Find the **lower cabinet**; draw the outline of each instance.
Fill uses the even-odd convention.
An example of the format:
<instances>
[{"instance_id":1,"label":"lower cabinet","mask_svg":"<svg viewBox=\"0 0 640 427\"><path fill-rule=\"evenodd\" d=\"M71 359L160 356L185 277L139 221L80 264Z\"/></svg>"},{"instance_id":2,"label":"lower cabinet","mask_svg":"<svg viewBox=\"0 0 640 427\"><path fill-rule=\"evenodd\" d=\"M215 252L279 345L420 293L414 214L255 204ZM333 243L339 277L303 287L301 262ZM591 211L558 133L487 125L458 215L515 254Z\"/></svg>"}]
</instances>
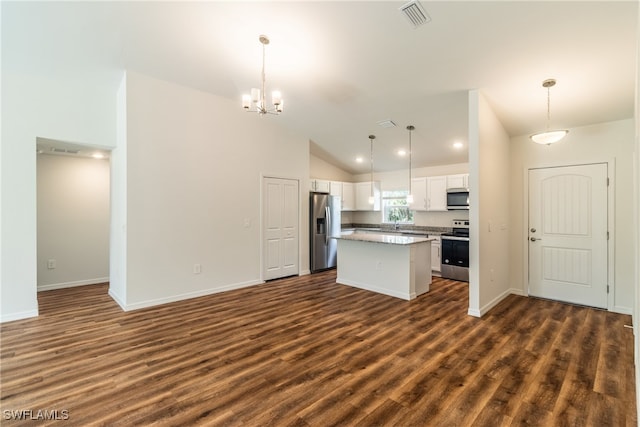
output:
<instances>
[{"instance_id":1,"label":"lower cabinet","mask_svg":"<svg viewBox=\"0 0 640 427\"><path fill-rule=\"evenodd\" d=\"M429 237L436 239L432 241L431 256L432 273L439 276L441 271L441 237L438 235L429 235Z\"/></svg>"}]
</instances>

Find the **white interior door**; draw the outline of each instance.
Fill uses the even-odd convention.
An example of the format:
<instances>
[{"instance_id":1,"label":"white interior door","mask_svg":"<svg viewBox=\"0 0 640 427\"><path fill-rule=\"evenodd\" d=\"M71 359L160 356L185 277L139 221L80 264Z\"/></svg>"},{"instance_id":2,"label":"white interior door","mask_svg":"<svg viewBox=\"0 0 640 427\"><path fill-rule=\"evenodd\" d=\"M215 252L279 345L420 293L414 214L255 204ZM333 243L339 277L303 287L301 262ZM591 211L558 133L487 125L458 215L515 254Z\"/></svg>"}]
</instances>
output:
<instances>
[{"instance_id":1,"label":"white interior door","mask_svg":"<svg viewBox=\"0 0 640 427\"><path fill-rule=\"evenodd\" d=\"M607 309L608 252L607 243L607 164L602 164L585 165L529 170L529 227L528 231L529 261L529 295Z\"/></svg>"},{"instance_id":2,"label":"white interior door","mask_svg":"<svg viewBox=\"0 0 640 427\"><path fill-rule=\"evenodd\" d=\"M264 227L264 280L267 280L299 274L299 227L298 223L299 211L298 181L294 180L275 178L264 178L263 183L264 217L263 221Z\"/></svg>"}]
</instances>

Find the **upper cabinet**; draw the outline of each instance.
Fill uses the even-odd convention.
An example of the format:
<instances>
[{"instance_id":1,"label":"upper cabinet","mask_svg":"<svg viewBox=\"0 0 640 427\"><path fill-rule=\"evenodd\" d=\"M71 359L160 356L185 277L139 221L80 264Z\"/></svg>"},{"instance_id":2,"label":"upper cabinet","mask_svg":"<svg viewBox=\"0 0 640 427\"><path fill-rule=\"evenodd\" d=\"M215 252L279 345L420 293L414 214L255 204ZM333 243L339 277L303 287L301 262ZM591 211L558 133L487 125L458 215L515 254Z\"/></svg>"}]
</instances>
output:
<instances>
[{"instance_id":1,"label":"upper cabinet","mask_svg":"<svg viewBox=\"0 0 640 427\"><path fill-rule=\"evenodd\" d=\"M426 211L428 206L427 183L427 177L422 177L418 178L411 178L411 192L413 196L413 203L409 204L410 209L416 211Z\"/></svg>"},{"instance_id":2,"label":"upper cabinet","mask_svg":"<svg viewBox=\"0 0 640 427\"><path fill-rule=\"evenodd\" d=\"M310 182L310 191L315 192L326 193L330 193L330 181L311 179Z\"/></svg>"},{"instance_id":3,"label":"upper cabinet","mask_svg":"<svg viewBox=\"0 0 640 427\"><path fill-rule=\"evenodd\" d=\"M342 199L343 189L343 183L341 182L331 181L330 184L330 195L335 196L340 196Z\"/></svg>"},{"instance_id":4,"label":"upper cabinet","mask_svg":"<svg viewBox=\"0 0 640 427\"><path fill-rule=\"evenodd\" d=\"M434 177L427 177L426 181L427 185L427 211L447 211L447 176L436 176Z\"/></svg>"},{"instance_id":5,"label":"upper cabinet","mask_svg":"<svg viewBox=\"0 0 640 427\"><path fill-rule=\"evenodd\" d=\"M469 184L468 180L469 178L469 174L458 174L454 175L447 175L447 189L452 188L468 188Z\"/></svg>"},{"instance_id":6,"label":"upper cabinet","mask_svg":"<svg viewBox=\"0 0 640 427\"><path fill-rule=\"evenodd\" d=\"M341 201L341 211L379 211L381 207L381 201L380 182L377 181L373 183L374 203L372 206L369 202L369 198L371 194L372 186L370 182L363 182L357 183L319 180L311 179L310 191L315 192L328 193L333 196L339 196Z\"/></svg>"},{"instance_id":7,"label":"upper cabinet","mask_svg":"<svg viewBox=\"0 0 640 427\"><path fill-rule=\"evenodd\" d=\"M355 210L355 187L354 183L346 182L342 182L342 211L351 211Z\"/></svg>"},{"instance_id":8,"label":"upper cabinet","mask_svg":"<svg viewBox=\"0 0 640 427\"><path fill-rule=\"evenodd\" d=\"M380 195L380 182L376 181L374 182L360 182L355 184L355 210L362 211L380 211L381 204ZM369 199L372 193L373 192L374 201L373 205L369 203Z\"/></svg>"},{"instance_id":9,"label":"upper cabinet","mask_svg":"<svg viewBox=\"0 0 640 427\"><path fill-rule=\"evenodd\" d=\"M447 189L452 188L468 188L468 174L456 174L458 175L439 176L412 178L411 183L411 191L413 195L414 201L409 207L415 211L447 211Z\"/></svg>"}]
</instances>

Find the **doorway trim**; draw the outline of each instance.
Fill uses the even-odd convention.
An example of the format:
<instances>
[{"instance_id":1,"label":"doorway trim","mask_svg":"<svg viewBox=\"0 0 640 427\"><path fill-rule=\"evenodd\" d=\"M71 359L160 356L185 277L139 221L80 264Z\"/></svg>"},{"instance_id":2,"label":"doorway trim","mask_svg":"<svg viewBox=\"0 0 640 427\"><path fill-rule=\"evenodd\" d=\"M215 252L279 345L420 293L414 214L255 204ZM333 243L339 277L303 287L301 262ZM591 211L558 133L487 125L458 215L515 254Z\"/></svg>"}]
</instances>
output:
<instances>
[{"instance_id":1,"label":"doorway trim","mask_svg":"<svg viewBox=\"0 0 640 427\"><path fill-rule=\"evenodd\" d=\"M607 164L607 177L609 181L607 193L607 228L609 235L607 243L607 251L608 255L607 264L607 279L609 287L609 291L607 295L607 310L619 313L630 314L626 308L618 307L615 306L615 295L616 291L615 278L615 175L615 158L607 159L594 159L589 161L575 162L571 163L567 162L549 162L537 165L533 164L525 164L523 170L523 200L522 223L526 230L529 218L529 170L600 164ZM523 291L525 296L529 297L529 245L526 232L525 237L522 239L523 273Z\"/></svg>"}]
</instances>

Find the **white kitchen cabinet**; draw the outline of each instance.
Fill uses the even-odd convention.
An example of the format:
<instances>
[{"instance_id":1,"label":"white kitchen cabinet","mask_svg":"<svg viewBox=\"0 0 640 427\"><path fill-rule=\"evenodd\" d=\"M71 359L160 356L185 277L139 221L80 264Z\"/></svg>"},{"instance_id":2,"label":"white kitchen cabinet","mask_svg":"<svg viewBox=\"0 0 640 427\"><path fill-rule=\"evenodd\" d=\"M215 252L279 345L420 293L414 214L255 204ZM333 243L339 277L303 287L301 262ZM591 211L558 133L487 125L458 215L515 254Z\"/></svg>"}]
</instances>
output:
<instances>
[{"instance_id":1,"label":"white kitchen cabinet","mask_svg":"<svg viewBox=\"0 0 640 427\"><path fill-rule=\"evenodd\" d=\"M447 176L436 176L434 177L427 177L426 181L427 183L427 211L447 211Z\"/></svg>"},{"instance_id":2,"label":"white kitchen cabinet","mask_svg":"<svg viewBox=\"0 0 640 427\"><path fill-rule=\"evenodd\" d=\"M419 178L411 178L411 192L413 196L414 201L409 206L411 210L418 211L427 211L427 177L421 177Z\"/></svg>"},{"instance_id":3,"label":"white kitchen cabinet","mask_svg":"<svg viewBox=\"0 0 640 427\"><path fill-rule=\"evenodd\" d=\"M433 238L431 251L431 261L432 273L439 276L441 271L441 237L438 235L430 235L427 237Z\"/></svg>"},{"instance_id":4,"label":"white kitchen cabinet","mask_svg":"<svg viewBox=\"0 0 640 427\"><path fill-rule=\"evenodd\" d=\"M453 175L447 175L447 189L452 188L468 188L469 184L468 182L469 174L457 174Z\"/></svg>"},{"instance_id":5,"label":"white kitchen cabinet","mask_svg":"<svg viewBox=\"0 0 640 427\"><path fill-rule=\"evenodd\" d=\"M342 211L351 211L355 210L355 187L354 183L344 182L342 184Z\"/></svg>"},{"instance_id":6,"label":"white kitchen cabinet","mask_svg":"<svg viewBox=\"0 0 640 427\"><path fill-rule=\"evenodd\" d=\"M380 182L376 180L373 184L373 189L374 203L372 206L369 202L369 197L371 196L372 182L360 182L355 184L355 210L362 211L380 211L381 204L380 195Z\"/></svg>"},{"instance_id":7,"label":"white kitchen cabinet","mask_svg":"<svg viewBox=\"0 0 640 427\"><path fill-rule=\"evenodd\" d=\"M330 184L330 195L334 196L338 196L342 198L342 193L343 183L341 182L331 181Z\"/></svg>"},{"instance_id":8,"label":"white kitchen cabinet","mask_svg":"<svg viewBox=\"0 0 640 427\"><path fill-rule=\"evenodd\" d=\"M312 179L310 182L310 191L324 193L330 193L330 181Z\"/></svg>"}]
</instances>

